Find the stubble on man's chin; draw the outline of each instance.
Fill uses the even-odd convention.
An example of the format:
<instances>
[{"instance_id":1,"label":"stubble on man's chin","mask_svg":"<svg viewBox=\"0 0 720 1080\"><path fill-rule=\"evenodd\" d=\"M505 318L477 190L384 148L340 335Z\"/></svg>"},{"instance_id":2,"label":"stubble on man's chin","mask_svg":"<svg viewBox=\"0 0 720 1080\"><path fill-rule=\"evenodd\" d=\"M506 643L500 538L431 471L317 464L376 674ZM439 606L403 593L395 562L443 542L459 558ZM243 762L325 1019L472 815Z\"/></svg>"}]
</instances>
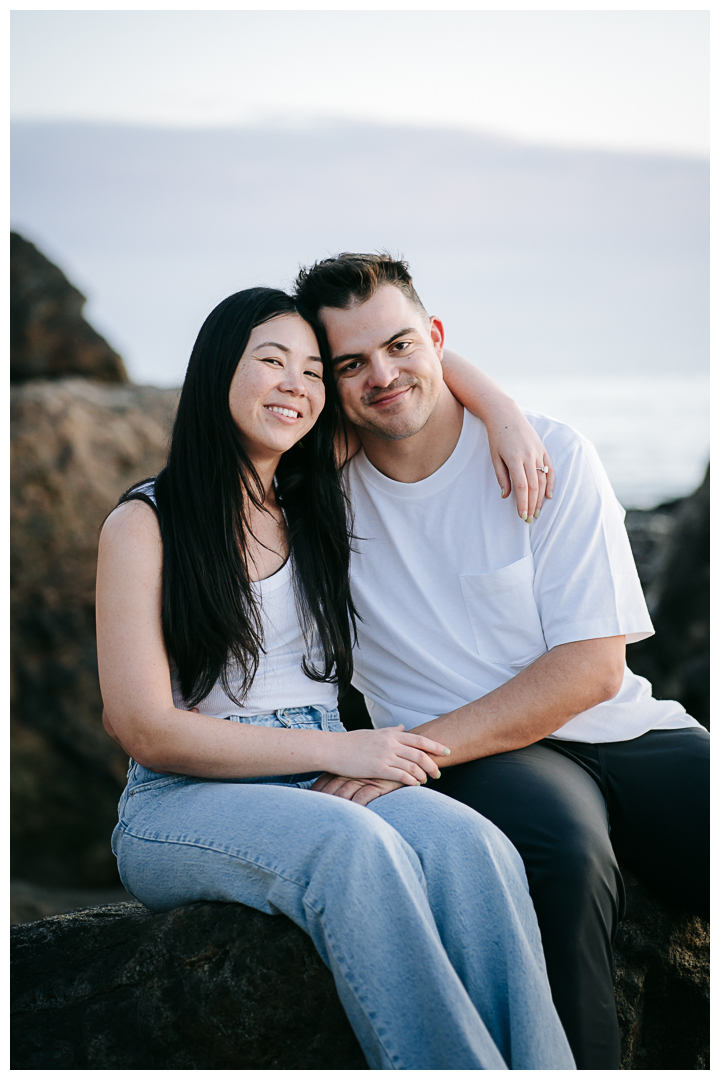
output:
<instances>
[{"instance_id":1,"label":"stubble on man's chin","mask_svg":"<svg viewBox=\"0 0 720 1080\"><path fill-rule=\"evenodd\" d=\"M396 419L390 416L383 421L364 414L351 417L356 427L378 438L389 441L402 441L415 435L423 429L432 415L433 409L427 410L427 415L422 415L422 409L416 411L413 416L399 416L396 423L392 422ZM371 405L372 401L370 400L362 404ZM417 385L415 382L407 385Z\"/></svg>"},{"instance_id":2,"label":"stubble on man's chin","mask_svg":"<svg viewBox=\"0 0 720 1080\"><path fill-rule=\"evenodd\" d=\"M427 416L419 418L405 418L401 424L394 426L390 423L381 424L364 417L353 418L353 422L357 428L362 430L375 437L388 441L402 441L419 433L425 426L430 418L431 413Z\"/></svg>"}]
</instances>

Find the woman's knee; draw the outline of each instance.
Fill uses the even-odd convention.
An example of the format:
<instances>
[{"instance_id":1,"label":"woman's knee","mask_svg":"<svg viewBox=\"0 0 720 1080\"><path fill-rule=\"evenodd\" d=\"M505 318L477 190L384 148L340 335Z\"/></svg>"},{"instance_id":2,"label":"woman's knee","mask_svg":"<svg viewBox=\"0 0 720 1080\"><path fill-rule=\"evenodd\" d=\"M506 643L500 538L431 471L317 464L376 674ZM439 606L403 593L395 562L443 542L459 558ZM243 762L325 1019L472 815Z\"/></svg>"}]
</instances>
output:
<instances>
[{"instance_id":1,"label":"woman's knee","mask_svg":"<svg viewBox=\"0 0 720 1080\"><path fill-rule=\"evenodd\" d=\"M327 800L326 827L314 837L309 865L312 893L325 889L325 883L334 890L337 882L344 883L348 889L356 890L359 881L370 893L376 888L394 887L393 882L411 878L424 888L424 876L421 863L416 852L391 824L367 808L336 797L319 794L317 798Z\"/></svg>"},{"instance_id":2,"label":"woman's knee","mask_svg":"<svg viewBox=\"0 0 720 1080\"><path fill-rule=\"evenodd\" d=\"M424 862L430 853L436 858L440 857L449 864L457 857L475 865L510 866L525 879L525 873L519 853L507 836L491 821L463 803L432 790L408 787L377 799L370 806L400 833L415 850L423 855Z\"/></svg>"},{"instance_id":3,"label":"woman's knee","mask_svg":"<svg viewBox=\"0 0 720 1080\"><path fill-rule=\"evenodd\" d=\"M382 851L393 852L399 847L408 848L401 836L391 823L368 808L339 798L330 797L339 805L333 807L331 836L332 840L331 846L336 849L345 850L351 853L361 853L367 849L378 849Z\"/></svg>"}]
</instances>

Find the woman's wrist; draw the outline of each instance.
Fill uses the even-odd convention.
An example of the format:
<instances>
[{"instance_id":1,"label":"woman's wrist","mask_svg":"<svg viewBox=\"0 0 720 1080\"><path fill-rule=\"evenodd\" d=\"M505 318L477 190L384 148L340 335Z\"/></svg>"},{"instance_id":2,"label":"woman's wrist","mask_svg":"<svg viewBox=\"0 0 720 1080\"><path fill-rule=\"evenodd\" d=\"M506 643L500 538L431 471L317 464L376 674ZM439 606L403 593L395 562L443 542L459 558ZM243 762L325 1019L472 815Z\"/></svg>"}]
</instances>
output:
<instances>
[{"instance_id":1,"label":"woman's wrist","mask_svg":"<svg viewBox=\"0 0 720 1080\"><path fill-rule=\"evenodd\" d=\"M318 740L320 756L318 766L323 772L341 774L347 763L342 760L342 745L338 742L348 732L318 732L323 737Z\"/></svg>"}]
</instances>

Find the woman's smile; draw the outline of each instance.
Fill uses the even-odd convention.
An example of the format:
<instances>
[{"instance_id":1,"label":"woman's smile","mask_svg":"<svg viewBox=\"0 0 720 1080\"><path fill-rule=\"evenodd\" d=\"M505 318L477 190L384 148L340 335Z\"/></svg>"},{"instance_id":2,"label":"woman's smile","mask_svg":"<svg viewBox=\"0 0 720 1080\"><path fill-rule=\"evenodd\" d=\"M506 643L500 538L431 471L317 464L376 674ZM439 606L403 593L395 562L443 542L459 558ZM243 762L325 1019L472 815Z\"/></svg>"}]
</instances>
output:
<instances>
[{"instance_id":1,"label":"woman's smile","mask_svg":"<svg viewBox=\"0 0 720 1080\"><path fill-rule=\"evenodd\" d=\"M281 406L270 405L266 405L265 408L272 413L278 416L294 420L300 419L302 417L302 413L296 410Z\"/></svg>"}]
</instances>

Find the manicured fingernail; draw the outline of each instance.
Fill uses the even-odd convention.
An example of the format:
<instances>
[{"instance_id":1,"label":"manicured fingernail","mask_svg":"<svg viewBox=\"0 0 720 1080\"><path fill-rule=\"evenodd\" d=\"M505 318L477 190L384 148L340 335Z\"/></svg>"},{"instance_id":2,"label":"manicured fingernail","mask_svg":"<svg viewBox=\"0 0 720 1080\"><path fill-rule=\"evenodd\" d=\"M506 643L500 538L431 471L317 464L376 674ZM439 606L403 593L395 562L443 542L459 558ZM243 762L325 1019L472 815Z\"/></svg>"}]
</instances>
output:
<instances>
[{"instance_id":1,"label":"manicured fingernail","mask_svg":"<svg viewBox=\"0 0 720 1080\"><path fill-rule=\"evenodd\" d=\"M444 746L442 752L444 756L449 756L451 752L451 750Z\"/></svg>"},{"instance_id":2,"label":"manicured fingernail","mask_svg":"<svg viewBox=\"0 0 720 1080\"><path fill-rule=\"evenodd\" d=\"M434 779L438 780L441 776L441 773L438 769L438 771Z\"/></svg>"},{"instance_id":3,"label":"manicured fingernail","mask_svg":"<svg viewBox=\"0 0 720 1080\"><path fill-rule=\"evenodd\" d=\"M423 785L427 783L427 776L424 780L417 782L421 785Z\"/></svg>"},{"instance_id":4,"label":"manicured fingernail","mask_svg":"<svg viewBox=\"0 0 720 1080\"><path fill-rule=\"evenodd\" d=\"M523 511L521 515L522 519L522 520L527 521L528 517L527 512Z\"/></svg>"},{"instance_id":5,"label":"manicured fingernail","mask_svg":"<svg viewBox=\"0 0 720 1080\"><path fill-rule=\"evenodd\" d=\"M501 498L504 498L505 496L505 489L503 488L501 488Z\"/></svg>"},{"instance_id":6,"label":"manicured fingernail","mask_svg":"<svg viewBox=\"0 0 720 1080\"><path fill-rule=\"evenodd\" d=\"M534 514L534 518L536 519L539 518L540 511L538 508Z\"/></svg>"},{"instance_id":7,"label":"manicured fingernail","mask_svg":"<svg viewBox=\"0 0 720 1080\"><path fill-rule=\"evenodd\" d=\"M547 493L546 491L546 497L550 499L554 498L553 497L553 493L548 491Z\"/></svg>"}]
</instances>

